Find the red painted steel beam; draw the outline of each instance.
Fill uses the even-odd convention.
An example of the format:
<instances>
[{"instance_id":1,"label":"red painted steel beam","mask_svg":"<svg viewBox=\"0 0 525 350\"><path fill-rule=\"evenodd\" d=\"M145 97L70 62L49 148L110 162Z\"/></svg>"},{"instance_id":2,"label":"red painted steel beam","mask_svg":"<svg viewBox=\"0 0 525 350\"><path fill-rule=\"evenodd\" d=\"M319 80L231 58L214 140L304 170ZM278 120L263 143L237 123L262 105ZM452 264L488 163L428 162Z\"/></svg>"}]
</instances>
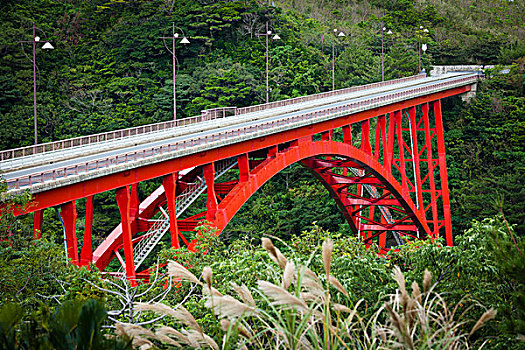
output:
<instances>
[{"instance_id":1,"label":"red painted steel beam","mask_svg":"<svg viewBox=\"0 0 525 350\"><path fill-rule=\"evenodd\" d=\"M437 203L436 188L434 171L435 169L435 163L433 159L432 144L432 139L434 134L431 135L431 129L429 115L429 103L422 104L422 110L424 122L425 141L425 145L427 157L428 175L430 187L432 213L433 229L433 234L435 239L439 236L438 221L438 212Z\"/></svg>"},{"instance_id":2,"label":"red painted steel beam","mask_svg":"<svg viewBox=\"0 0 525 350\"><path fill-rule=\"evenodd\" d=\"M122 226L120 223L96 249L93 254L93 261L100 270L104 270L113 257L113 252L120 246L122 246ZM139 205L138 216L136 226L137 230L146 226L141 224L144 218L149 219L158 211L158 205L166 200L163 186L160 186Z\"/></svg>"},{"instance_id":3,"label":"red painted steel beam","mask_svg":"<svg viewBox=\"0 0 525 350\"><path fill-rule=\"evenodd\" d=\"M163 185L168 205L168 211L170 226L171 247L176 249L180 249L179 236L179 232L177 224L176 207L176 190L178 173L171 173L163 177Z\"/></svg>"},{"instance_id":4,"label":"red painted steel beam","mask_svg":"<svg viewBox=\"0 0 525 350\"><path fill-rule=\"evenodd\" d=\"M438 155L440 172L441 188L441 193L443 204L443 211L445 227L445 235L446 243L449 247L453 245L453 241L451 220L450 201L449 196L448 179L446 159L444 136L444 130L441 109L441 100L434 101L434 112L437 137Z\"/></svg>"},{"instance_id":5,"label":"red painted steel beam","mask_svg":"<svg viewBox=\"0 0 525 350\"><path fill-rule=\"evenodd\" d=\"M243 153L238 156L239 182L244 182L248 181L250 171L250 167L248 153Z\"/></svg>"},{"instance_id":6,"label":"red painted steel beam","mask_svg":"<svg viewBox=\"0 0 525 350\"><path fill-rule=\"evenodd\" d=\"M218 205L217 197L215 189L215 169L214 162L204 165L203 169L203 173L207 187L207 209L206 220L210 221L210 222L214 220Z\"/></svg>"},{"instance_id":7,"label":"red painted steel beam","mask_svg":"<svg viewBox=\"0 0 525 350\"><path fill-rule=\"evenodd\" d=\"M79 266L78 250L77 246L76 225L77 216L76 205L76 201L72 201L62 204L61 209L61 214L63 222L65 227L66 235L66 244L68 252L68 256L72 263Z\"/></svg>"},{"instance_id":8,"label":"red painted steel beam","mask_svg":"<svg viewBox=\"0 0 525 350\"><path fill-rule=\"evenodd\" d=\"M255 139L228 145L198 153L147 165L141 167L88 180L35 194L34 205L23 211L16 211L14 215L20 215L41 209L55 206L63 203L132 184L166 175L172 172L203 165L211 162L236 156L245 153L255 151L286 142L309 137L314 134L345 126L371 118L378 115L389 113L413 106L464 93L470 91L470 86L463 86L432 94L345 116L294 129L289 130Z\"/></svg>"},{"instance_id":9,"label":"red painted steel beam","mask_svg":"<svg viewBox=\"0 0 525 350\"><path fill-rule=\"evenodd\" d=\"M418 146L418 141L416 127L417 127L416 120L416 110L415 106L410 108L408 114L409 114L411 131L412 141L412 147L413 161L416 175L415 184L417 188L417 198L416 198L421 215L425 216L424 215L424 209L422 190L421 171Z\"/></svg>"},{"instance_id":10,"label":"red painted steel beam","mask_svg":"<svg viewBox=\"0 0 525 350\"><path fill-rule=\"evenodd\" d=\"M272 177L290 165L307 158L322 155L335 155L349 158L353 161L360 164L374 174L397 199L403 208L410 213L420 231L428 234L430 232L425 220L417 213L414 205L409 197L403 197L401 187L391 173L387 173L381 164L375 160L373 156L365 153L354 147L338 142L324 142L320 141L309 144L303 144L297 147L292 147L280 153L273 159L269 159L251 172L250 180L246 182L240 183L231 191L219 205L216 214L216 218L213 222L220 231L225 227L234 215L251 196L259 188Z\"/></svg>"},{"instance_id":11,"label":"red painted steel beam","mask_svg":"<svg viewBox=\"0 0 525 350\"><path fill-rule=\"evenodd\" d=\"M121 216L122 235L124 247L126 276L132 286L136 286L137 284L134 262L132 236L133 238L130 215L131 205L131 195L127 185L126 187L117 188L116 195L117 202Z\"/></svg>"},{"instance_id":12,"label":"red painted steel beam","mask_svg":"<svg viewBox=\"0 0 525 350\"><path fill-rule=\"evenodd\" d=\"M42 237L43 219L43 209L34 212L34 219L33 234L33 238L35 239L39 239Z\"/></svg>"},{"instance_id":13,"label":"red painted steel beam","mask_svg":"<svg viewBox=\"0 0 525 350\"><path fill-rule=\"evenodd\" d=\"M397 225L393 227L389 227L387 223L385 226L377 224L376 225L364 224L363 226L362 224L362 229L366 231L417 231L417 227L414 225Z\"/></svg>"},{"instance_id":14,"label":"red painted steel beam","mask_svg":"<svg viewBox=\"0 0 525 350\"><path fill-rule=\"evenodd\" d=\"M90 196L86 198L86 212L84 234L84 239L81 252L80 262L80 266L89 266L93 259L92 236L93 218L94 196Z\"/></svg>"}]
</instances>

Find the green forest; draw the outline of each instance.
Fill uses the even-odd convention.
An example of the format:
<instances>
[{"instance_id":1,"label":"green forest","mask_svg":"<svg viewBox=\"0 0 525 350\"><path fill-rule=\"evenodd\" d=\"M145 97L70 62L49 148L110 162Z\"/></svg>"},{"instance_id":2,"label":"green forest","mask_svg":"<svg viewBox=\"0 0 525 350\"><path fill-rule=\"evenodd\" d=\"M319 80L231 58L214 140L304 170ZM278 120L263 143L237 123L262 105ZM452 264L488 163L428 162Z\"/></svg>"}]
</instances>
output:
<instances>
[{"instance_id":1,"label":"green forest","mask_svg":"<svg viewBox=\"0 0 525 350\"><path fill-rule=\"evenodd\" d=\"M13 218L0 212L0 236L12 231L12 240L0 242L0 349L240 348L333 349L450 349L454 348L525 349L525 341L525 67L525 2L505 0L284 0L280 1L150 0L3 0L0 4L0 151L33 144L33 69L31 44L33 23L39 37L52 43L54 50L36 49L38 141L46 142L170 120L173 116L172 56L162 39L176 26L191 43L177 45L177 118L196 116L204 109L232 106L240 107L265 103L265 24L281 38L269 42L269 99L274 101L332 90L332 49L335 53L335 81L336 89L381 81L382 33L383 37L385 80L418 74L419 40L429 48L421 56L422 67L428 72L436 65L494 65L479 84L476 97L467 102L456 96L443 101L447 160L455 246L447 248L442 241L409 243L381 258L354 236L325 188L300 166L291 166L273 178L250 199L219 237L203 222L198 254L168 249L169 243L161 245L150 263L171 261L146 283L132 289L127 281L102 279L96 268L80 269L65 262L61 225L52 208L44 212L43 239L32 241L32 217ZM95 197L94 247L120 222L113 191ZM151 181L139 184L141 199L148 195L160 182ZM77 230L82 233L85 203L79 200ZM333 28L346 34L333 42ZM28 201L28 195L14 200Z\"/></svg>"}]
</instances>

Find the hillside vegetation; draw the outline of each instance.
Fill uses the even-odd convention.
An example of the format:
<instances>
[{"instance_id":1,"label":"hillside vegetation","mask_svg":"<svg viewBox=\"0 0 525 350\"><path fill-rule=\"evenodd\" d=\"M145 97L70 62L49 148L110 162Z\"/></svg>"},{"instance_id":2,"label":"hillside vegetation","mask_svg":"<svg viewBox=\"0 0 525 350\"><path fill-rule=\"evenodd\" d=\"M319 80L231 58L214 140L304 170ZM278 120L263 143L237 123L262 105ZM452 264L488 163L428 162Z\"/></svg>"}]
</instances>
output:
<instances>
[{"instance_id":1,"label":"hillside vegetation","mask_svg":"<svg viewBox=\"0 0 525 350\"><path fill-rule=\"evenodd\" d=\"M42 38L53 41L54 51L37 50L39 142L46 142L173 119L171 56L160 37L170 35L172 23L181 28L191 41L188 45L177 44L177 118L198 115L204 109L222 106L246 106L265 102L265 48L259 36L267 24L282 40L270 42L270 97L271 101L331 90L332 28L344 31L347 36L336 39L336 88L381 81L381 27L393 31L384 38L386 80L418 73L418 26L426 28L420 40L429 47L422 57L422 67L429 71L433 64L508 64L509 74L500 74L500 68L486 71L486 80L479 84L477 97L466 103L457 98L445 99L443 105L455 247L441 247L441 243L407 244L386 259L365 248L352 234L327 191L299 166L292 166L276 176L251 198L217 240L204 228L201 253L189 255L160 247L160 262L176 256L199 278L205 265L213 269L213 286L223 294L233 294L230 283L245 284L254 293L258 310L275 318L243 319L231 329L205 304L206 292L186 283L169 292L163 302L175 307L183 302L203 330L224 348L238 346L240 324L261 336L261 343L250 343L253 348L271 347L282 334L266 332L264 322L273 322L282 313L288 331L295 332L302 313L274 307L258 288L258 279L284 285L283 272L260 247L260 238L269 234L291 262L309 267L332 296L323 303L307 303L328 318L318 319L319 325L341 327L334 303L356 311L364 323L350 323L356 333L336 333L371 349L366 339L376 324L390 334L383 346L395 346L395 315L382 309L387 304L401 316L410 318L388 299L403 289L391 276L394 266L400 266L408 283L421 281L426 269L431 271L433 290L425 294L444 301L436 315L460 309L447 325L457 325L453 344L499 349L521 349L524 344L517 339L525 332L524 248L525 224L525 188L523 184L525 157L525 3L521 1L463 0L459 1L359 0L214 1L138 0L3 0L0 5L0 150L33 144L33 76L30 47L19 42L30 39L34 21ZM129 323L153 319L148 312L134 319L111 290L127 290L125 281L113 281L124 289L100 280L98 272L77 269L65 264L61 226L52 207L44 212L44 239L33 244L30 217L2 223L0 234L14 233L12 245L4 241L0 247L0 304L0 334L20 348L51 347L78 342L84 331L92 333L95 345L129 349L130 337L108 343L98 330L101 324L114 325L107 317ZM113 192L108 192L95 197L95 246L120 222ZM319 249L328 236L334 243L332 272L349 296L332 285ZM144 284L138 288L145 296L131 301L149 301L170 284L163 278L150 291ZM291 274L288 266L288 278L296 279L284 289L301 299L300 269ZM495 319L469 335L476 321L491 307L498 311ZM315 328L308 340L334 344L339 341ZM413 322L414 338L399 340L419 342L437 328L423 330ZM139 184L142 199L160 183L152 181ZM78 232L83 230L84 201L78 200ZM149 333L150 341L161 348L168 346ZM172 326L179 321L163 319L162 324ZM75 331L65 331L61 322L66 322ZM436 309L418 308L422 313ZM9 306L11 301L24 307Z\"/></svg>"}]
</instances>

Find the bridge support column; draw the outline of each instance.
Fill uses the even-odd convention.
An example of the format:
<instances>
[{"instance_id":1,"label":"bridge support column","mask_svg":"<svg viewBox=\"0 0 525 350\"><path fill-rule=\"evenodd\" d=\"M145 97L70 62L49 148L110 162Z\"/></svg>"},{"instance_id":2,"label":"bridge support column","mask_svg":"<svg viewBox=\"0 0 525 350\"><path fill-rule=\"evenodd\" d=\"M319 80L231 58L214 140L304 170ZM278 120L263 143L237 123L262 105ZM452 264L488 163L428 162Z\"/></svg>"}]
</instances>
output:
<instances>
[{"instance_id":1,"label":"bridge support column","mask_svg":"<svg viewBox=\"0 0 525 350\"><path fill-rule=\"evenodd\" d=\"M417 194L416 199L419 211L424 217L424 208L422 190L421 174L420 165L420 159L419 154L417 132L416 111L416 107L409 107L410 129L411 127L412 147L413 161L415 173L415 182L414 186Z\"/></svg>"},{"instance_id":2,"label":"bridge support column","mask_svg":"<svg viewBox=\"0 0 525 350\"><path fill-rule=\"evenodd\" d=\"M422 105L423 119L424 119L425 139L425 144L427 159L430 189L431 202L432 210L433 232L433 238L439 237L439 223L438 219L437 198L434 169L435 169L435 164L433 156L432 147L432 137L430 133L431 130L429 116L429 105L430 104L426 103Z\"/></svg>"},{"instance_id":3,"label":"bridge support column","mask_svg":"<svg viewBox=\"0 0 525 350\"><path fill-rule=\"evenodd\" d=\"M331 141L333 137L333 130L328 130L330 131L323 132L321 135L322 141Z\"/></svg>"},{"instance_id":4,"label":"bridge support column","mask_svg":"<svg viewBox=\"0 0 525 350\"><path fill-rule=\"evenodd\" d=\"M34 212L34 220L33 235L33 239L39 239L42 237L43 217L43 210L38 210Z\"/></svg>"},{"instance_id":5,"label":"bridge support column","mask_svg":"<svg viewBox=\"0 0 525 350\"><path fill-rule=\"evenodd\" d=\"M163 185L165 192L168 205L168 213L169 215L170 227L171 247L175 249L180 249L179 237L179 233L177 219L176 214L176 205L175 201L176 193L176 181L179 173L173 173L167 175L163 177Z\"/></svg>"},{"instance_id":6,"label":"bridge support column","mask_svg":"<svg viewBox=\"0 0 525 350\"><path fill-rule=\"evenodd\" d=\"M392 173L393 156L394 152L395 130L395 126L396 120L395 113L389 113L388 130L388 139L386 145L386 153L384 163L385 167L389 173Z\"/></svg>"},{"instance_id":7,"label":"bridge support column","mask_svg":"<svg viewBox=\"0 0 525 350\"><path fill-rule=\"evenodd\" d=\"M138 215L139 205L140 203L138 193L138 185L139 184L135 183L130 185L130 215L132 228L132 232L135 233L137 232L137 221L136 219Z\"/></svg>"},{"instance_id":8,"label":"bridge support column","mask_svg":"<svg viewBox=\"0 0 525 350\"><path fill-rule=\"evenodd\" d=\"M127 186L121 187L116 190L116 198L121 216L122 234L125 258L125 263L126 275L132 287L137 285L135 270L133 252L132 233L130 212L131 206L131 197L130 192Z\"/></svg>"},{"instance_id":9,"label":"bridge support column","mask_svg":"<svg viewBox=\"0 0 525 350\"><path fill-rule=\"evenodd\" d=\"M350 145L352 145L352 144L351 125L346 125L342 127L343 139L343 143Z\"/></svg>"},{"instance_id":10,"label":"bridge support column","mask_svg":"<svg viewBox=\"0 0 525 350\"><path fill-rule=\"evenodd\" d=\"M238 156L239 179L239 182L244 182L248 181L250 169L249 162L248 154L246 153L245 153Z\"/></svg>"},{"instance_id":11,"label":"bridge support column","mask_svg":"<svg viewBox=\"0 0 525 350\"><path fill-rule=\"evenodd\" d=\"M93 258L92 241L92 234L93 216L94 196L88 196L86 199L86 213L84 235L84 241L82 247L80 259L80 266L87 266L91 263Z\"/></svg>"},{"instance_id":12,"label":"bridge support column","mask_svg":"<svg viewBox=\"0 0 525 350\"><path fill-rule=\"evenodd\" d=\"M368 119L364 121L363 121L361 125L362 129L361 138L361 150L366 153L370 155L372 154L372 152L369 134L370 136L370 124Z\"/></svg>"},{"instance_id":13,"label":"bridge support column","mask_svg":"<svg viewBox=\"0 0 525 350\"><path fill-rule=\"evenodd\" d=\"M402 111L395 111L394 114L398 144L399 156L400 168L399 168L401 175L402 180L401 182L403 195L409 198L408 182L404 152L405 143L403 139L402 120Z\"/></svg>"},{"instance_id":14,"label":"bridge support column","mask_svg":"<svg viewBox=\"0 0 525 350\"><path fill-rule=\"evenodd\" d=\"M268 159L273 158L275 158L278 152L278 146L273 146L268 149L267 157Z\"/></svg>"},{"instance_id":15,"label":"bridge support column","mask_svg":"<svg viewBox=\"0 0 525 350\"><path fill-rule=\"evenodd\" d=\"M76 201L71 201L61 205L61 215L63 220L66 233L66 243L68 252L68 256L71 260L74 265L79 265L78 250L77 246L76 225L77 216L76 205Z\"/></svg>"},{"instance_id":16,"label":"bridge support column","mask_svg":"<svg viewBox=\"0 0 525 350\"><path fill-rule=\"evenodd\" d=\"M203 165L203 172L205 180L207 187L207 209L206 220L210 222L214 221L218 206L218 203L215 188L215 182L214 184L215 176L215 172L214 163Z\"/></svg>"},{"instance_id":17,"label":"bridge support column","mask_svg":"<svg viewBox=\"0 0 525 350\"><path fill-rule=\"evenodd\" d=\"M446 244L449 246L453 245L452 229L451 224L451 219L450 204L448 182L445 147L444 136L444 130L441 109L441 100L434 101L434 109L436 128L439 162L441 185L441 193L443 204L443 208L445 231Z\"/></svg>"},{"instance_id":18,"label":"bridge support column","mask_svg":"<svg viewBox=\"0 0 525 350\"><path fill-rule=\"evenodd\" d=\"M383 163L385 162L386 156L387 139L386 136L386 115L382 115L377 117L376 133L375 142L374 155L377 161L380 157L380 151L381 145L383 152L383 159L384 157Z\"/></svg>"}]
</instances>

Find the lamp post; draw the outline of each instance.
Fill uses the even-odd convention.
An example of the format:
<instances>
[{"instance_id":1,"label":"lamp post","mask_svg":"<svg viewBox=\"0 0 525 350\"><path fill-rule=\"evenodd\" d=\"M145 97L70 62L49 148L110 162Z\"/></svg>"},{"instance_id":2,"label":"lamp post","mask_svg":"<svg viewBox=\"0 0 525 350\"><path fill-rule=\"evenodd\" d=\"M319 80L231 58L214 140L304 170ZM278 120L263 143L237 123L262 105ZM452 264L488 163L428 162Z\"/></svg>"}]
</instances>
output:
<instances>
[{"instance_id":1,"label":"lamp post","mask_svg":"<svg viewBox=\"0 0 525 350\"><path fill-rule=\"evenodd\" d=\"M421 34L422 30L424 34L429 32L428 29L423 27L424 26L419 25L418 30L418 75L421 71Z\"/></svg>"},{"instance_id":2,"label":"lamp post","mask_svg":"<svg viewBox=\"0 0 525 350\"><path fill-rule=\"evenodd\" d=\"M381 34L381 59L382 61L381 65L382 77L382 81L384 81L384 32L386 31L386 27L383 27L382 25ZM388 31L386 34L391 35L393 31L389 30Z\"/></svg>"},{"instance_id":3,"label":"lamp post","mask_svg":"<svg viewBox=\"0 0 525 350\"><path fill-rule=\"evenodd\" d=\"M266 67L265 71L266 75L266 103L269 103L269 39L272 34L272 32L269 28L269 24L270 23L266 22L265 34L260 33L256 33L258 37L263 36L265 36L265 55ZM272 38L272 40L279 40L281 39L279 35L278 34L274 34Z\"/></svg>"},{"instance_id":4,"label":"lamp post","mask_svg":"<svg viewBox=\"0 0 525 350\"><path fill-rule=\"evenodd\" d=\"M181 28L177 27L172 22L172 35L168 37L161 37L167 50L172 54L173 76L173 119L176 120L177 113L176 104L176 67L177 63L176 52L176 42L179 37L179 33L176 33L175 30L176 28L181 31L183 37L180 43L185 45L190 43L190 42L185 35L183 30ZM172 39L172 49L170 50L166 44L165 39Z\"/></svg>"},{"instance_id":5,"label":"lamp post","mask_svg":"<svg viewBox=\"0 0 525 350\"><path fill-rule=\"evenodd\" d=\"M42 47L43 50L55 49L50 42L46 40L42 40L39 36L36 35L36 27L33 22L33 31L32 40L28 41L21 41L21 43L32 43L32 47L33 79L33 95L34 123L34 144L36 145L38 142L38 135L37 130L38 126L37 119L37 103L36 94L37 90L36 75L36 52L37 44L42 42L44 43Z\"/></svg>"},{"instance_id":6,"label":"lamp post","mask_svg":"<svg viewBox=\"0 0 525 350\"><path fill-rule=\"evenodd\" d=\"M335 89L335 40L336 34L338 31L338 29L334 28L333 31L332 51L332 91L336 90ZM340 31L339 32L337 35L339 37L345 37L345 36L344 32Z\"/></svg>"}]
</instances>

